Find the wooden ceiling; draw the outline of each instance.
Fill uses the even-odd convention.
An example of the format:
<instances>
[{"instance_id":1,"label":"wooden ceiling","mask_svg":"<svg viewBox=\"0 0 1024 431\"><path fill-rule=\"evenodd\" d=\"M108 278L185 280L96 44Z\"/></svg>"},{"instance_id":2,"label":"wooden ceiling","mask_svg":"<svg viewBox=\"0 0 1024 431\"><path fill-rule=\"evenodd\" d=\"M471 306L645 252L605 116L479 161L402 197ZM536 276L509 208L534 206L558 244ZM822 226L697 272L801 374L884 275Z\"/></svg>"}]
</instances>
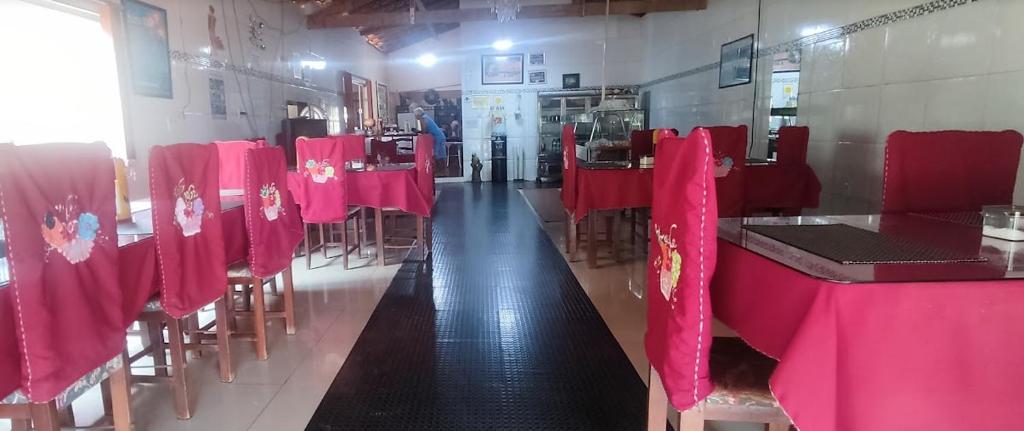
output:
<instances>
[{"instance_id":1,"label":"wooden ceiling","mask_svg":"<svg viewBox=\"0 0 1024 431\"><path fill-rule=\"evenodd\" d=\"M356 28L371 45L384 52L390 52L457 28L460 22L496 20L494 13L488 8L459 9L459 0L335 0L327 6L307 18L307 26L312 29L321 28L346 27ZM605 14L605 2L600 0L572 0L572 3L548 5L523 5L516 19L598 16ZM611 0L609 12L613 15L641 15L654 12L701 10L706 8L708 0Z\"/></svg>"}]
</instances>

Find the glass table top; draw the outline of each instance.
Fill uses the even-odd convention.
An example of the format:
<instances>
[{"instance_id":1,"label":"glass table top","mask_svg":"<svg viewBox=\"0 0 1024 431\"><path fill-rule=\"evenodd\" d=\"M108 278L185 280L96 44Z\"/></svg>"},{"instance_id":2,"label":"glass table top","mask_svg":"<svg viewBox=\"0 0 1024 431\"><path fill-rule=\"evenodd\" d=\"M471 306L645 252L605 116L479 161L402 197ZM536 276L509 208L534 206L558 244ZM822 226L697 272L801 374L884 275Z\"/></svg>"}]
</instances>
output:
<instances>
[{"instance_id":1,"label":"glass table top","mask_svg":"<svg viewBox=\"0 0 1024 431\"><path fill-rule=\"evenodd\" d=\"M954 281L983 280L1024 279L1024 242L1014 242L983 236L980 223L973 223L981 217L951 217L947 214L936 216L925 214L876 215L862 215L732 218L719 220L718 238L813 277L841 283ZM982 256L986 262L926 263L842 264L743 228L744 225L818 225L822 224L844 224L926 246Z\"/></svg>"}]
</instances>

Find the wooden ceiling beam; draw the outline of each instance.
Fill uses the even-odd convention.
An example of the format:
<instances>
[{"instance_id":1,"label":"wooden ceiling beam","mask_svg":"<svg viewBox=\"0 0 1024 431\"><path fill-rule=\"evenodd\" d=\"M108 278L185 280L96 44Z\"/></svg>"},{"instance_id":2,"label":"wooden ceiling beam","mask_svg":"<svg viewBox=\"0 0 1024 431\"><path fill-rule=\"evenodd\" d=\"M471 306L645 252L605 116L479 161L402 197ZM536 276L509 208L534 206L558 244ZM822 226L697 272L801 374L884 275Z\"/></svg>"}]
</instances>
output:
<instances>
[{"instance_id":1,"label":"wooden ceiling beam","mask_svg":"<svg viewBox=\"0 0 1024 431\"><path fill-rule=\"evenodd\" d=\"M307 23L308 28L358 27L380 27L409 25L411 20L409 12L392 12L347 14L329 13L325 10L308 18ZM706 9L708 0L626 0L611 2L610 11L611 15L629 15L659 12L698 10ZM585 2L579 4L523 6L517 16L517 20L528 19L587 16L602 16L605 12L605 2L596 3ZM417 11L415 17L415 24L454 23L458 22L495 20L495 14L487 8L476 8L472 9L441 9Z\"/></svg>"}]
</instances>

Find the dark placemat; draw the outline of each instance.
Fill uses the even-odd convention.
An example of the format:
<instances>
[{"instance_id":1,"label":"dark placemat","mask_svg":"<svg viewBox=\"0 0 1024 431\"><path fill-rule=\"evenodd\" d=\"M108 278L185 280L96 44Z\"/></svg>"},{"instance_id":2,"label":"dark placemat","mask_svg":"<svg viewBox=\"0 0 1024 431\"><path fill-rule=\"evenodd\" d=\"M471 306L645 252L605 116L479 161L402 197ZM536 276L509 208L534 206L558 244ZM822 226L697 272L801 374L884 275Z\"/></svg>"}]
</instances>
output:
<instances>
[{"instance_id":1,"label":"dark placemat","mask_svg":"<svg viewBox=\"0 0 1024 431\"><path fill-rule=\"evenodd\" d=\"M842 264L894 264L983 262L987 260L975 254L969 254L933 247L887 235L843 224L831 224L827 225L748 225L743 228L789 245Z\"/></svg>"},{"instance_id":2,"label":"dark placemat","mask_svg":"<svg viewBox=\"0 0 1024 431\"><path fill-rule=\"evenodd\" d=\"M981 227L983 224L983 215L979 212L939 212L935 213L910 213L910 215L929 219L954 223L968 226Z\"/></svg>"}]
</instances>

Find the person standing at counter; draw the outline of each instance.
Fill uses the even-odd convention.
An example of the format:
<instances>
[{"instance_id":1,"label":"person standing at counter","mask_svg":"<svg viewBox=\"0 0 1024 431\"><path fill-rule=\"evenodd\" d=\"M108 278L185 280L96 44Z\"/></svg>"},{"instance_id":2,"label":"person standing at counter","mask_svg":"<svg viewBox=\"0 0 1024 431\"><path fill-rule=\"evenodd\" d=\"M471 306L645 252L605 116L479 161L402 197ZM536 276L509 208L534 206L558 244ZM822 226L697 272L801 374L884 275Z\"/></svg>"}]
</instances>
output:
<instances>
[{"instance_id":1,"label":"person standing at counter","mask_svg":"<svg viewBox=\"0 0 1024 431\"><path fill-rule=\"evenodd\" d=\"M435 175L441 176L442 172L437 172L439 167L443 167L445 173L447 170L447 155L446 136L433 119L420 107L416 107L413 112L415 116L421 123L424 132L431 134L434 140L434 157Z\"/></svg>"}]
</instances>

